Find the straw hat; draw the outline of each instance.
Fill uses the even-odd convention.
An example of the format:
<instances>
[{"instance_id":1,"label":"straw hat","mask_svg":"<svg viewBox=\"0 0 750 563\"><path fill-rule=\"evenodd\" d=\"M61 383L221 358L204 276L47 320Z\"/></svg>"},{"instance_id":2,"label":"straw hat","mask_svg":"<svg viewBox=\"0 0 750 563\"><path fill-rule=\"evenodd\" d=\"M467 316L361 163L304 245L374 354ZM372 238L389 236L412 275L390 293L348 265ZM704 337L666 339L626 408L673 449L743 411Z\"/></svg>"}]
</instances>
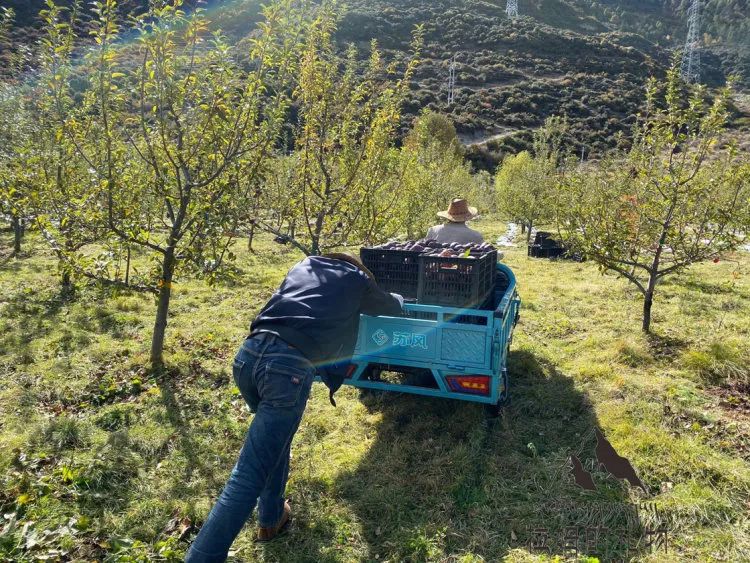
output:
<instances>
[{"instance_id":1,"label":"straw hat","mask_svg":"<svg viewBox=\"0 0 750 563\"><path fill-rule=\"evenodd\" d=\"M478 216L477 208L468 206L466 199L454 199L451 203L447 211L441 211L436 214L440 217L453 222L465 222Z\"/></svg>"},{"instance_id":2,"label":"straw hat","mask_svg":"<svg viewBox=\"0 0 750 563\"><path fill-rule=\"evenodd\" d=\"M339 260L347 262L353 265L367 275L371 280L376 281L374 274L354 255L349 253L338 253L327 253L322 256L325 258L327 258Z\"/></svg>"}]
</instances>

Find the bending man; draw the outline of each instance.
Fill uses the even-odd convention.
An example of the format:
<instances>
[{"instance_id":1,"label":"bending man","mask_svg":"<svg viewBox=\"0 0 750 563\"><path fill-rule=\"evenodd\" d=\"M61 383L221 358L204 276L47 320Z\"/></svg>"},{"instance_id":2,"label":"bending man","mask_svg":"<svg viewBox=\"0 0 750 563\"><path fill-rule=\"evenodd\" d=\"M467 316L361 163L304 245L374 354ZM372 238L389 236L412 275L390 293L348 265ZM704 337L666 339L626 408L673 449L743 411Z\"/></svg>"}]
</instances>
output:
<instances>
[{"instance_id":1,"label":"bending man","mask_svg":"<svg viewBox=\"0 0 750 563\"><path fill-rule=\"evenodd\" d=\"M284 496L288 476L291 442L301 420L316 371L320 371L333 396L345 376L329 366L343 365L351 356L356 342L360 313L375 315L401 315L403 299L378 288L372 274L355 257L344 254L332 254L321 257L308 257L291 269L280 287L252 324L250 334L234 359L233 375L244 399L255 414L238 460L224 489L187 554L187 563L224 561L235 538L258 503L258 541L269 541L285 530L291 519L291 509Z\"/></svg>"}]
</instances>

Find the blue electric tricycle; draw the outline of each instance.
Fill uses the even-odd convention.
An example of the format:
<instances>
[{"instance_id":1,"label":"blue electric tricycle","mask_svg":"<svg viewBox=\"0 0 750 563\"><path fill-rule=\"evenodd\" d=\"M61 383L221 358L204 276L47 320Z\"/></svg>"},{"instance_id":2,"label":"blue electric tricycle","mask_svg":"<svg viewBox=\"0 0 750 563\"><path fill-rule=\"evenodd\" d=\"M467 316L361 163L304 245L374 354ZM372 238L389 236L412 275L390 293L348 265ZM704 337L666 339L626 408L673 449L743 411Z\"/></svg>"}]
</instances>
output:
<instances>
[{"instance_id":1,"label":"blue electric tricycle","mask_svg":"<svg viewBox=\"0 0 750 563\"><path fill-rule=\"evenodd\" d=\"M490 412L496 414L507 398L509 384L506 364L513 331L519 317L520 299L517 293L515 276L508 266L498 263L493 294L488 302L489 306L482 309L467 309L411 303L405 304L405 317L371 316L361 315L357 342L345 384L365 389L389 391L477 402L487 405ZM381 378L383 372L396 372L406 376L402 382L387 381Z\"/></svg>"}]
</instances>

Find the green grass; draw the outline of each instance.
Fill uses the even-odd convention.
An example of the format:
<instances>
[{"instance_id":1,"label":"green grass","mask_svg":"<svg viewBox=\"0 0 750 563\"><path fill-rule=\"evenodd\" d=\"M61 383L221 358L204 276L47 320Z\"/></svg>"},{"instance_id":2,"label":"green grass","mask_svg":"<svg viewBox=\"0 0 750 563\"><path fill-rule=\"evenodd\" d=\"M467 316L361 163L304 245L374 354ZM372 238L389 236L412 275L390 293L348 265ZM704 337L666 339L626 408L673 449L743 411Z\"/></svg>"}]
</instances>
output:
<instances>
[{"instance_id":1,"label":"green grass","mask_svg":"<svg viewBox=\"0 0 750 563\"><path fill-rule=\"evenodd\" d=\"M344 388L334 409L317 383L295 443L288 491L296 517L291 535L264 547L254 545L252 521L234 543L236 561L521 561L546 559L528 546L536 528L545 528L554 544L549 557L577 559L560 544L567 527L602 527L596 549L587 549L582 538L579 561L607 550L619 557L647 561L747 560L750 556L750 406L746 397L750 360L750 255L738 254L729 260L694 267L683 278L666 281L658 290L652 338L639 333L641 298L624 280L601 275L593 264L528 259L521 248L507 250L505 260L517 274L523 306L510 357L512 404L500 420L487 424L480 406L404 396L360 397L356 389ZM82 285L74 299L60 298L53 258L33 235L23 256L0 264L0 486L0 559L26 561L66 559L126 561L179 560L223 484L238 454L250 416L231 382L230 361L253 318L299 255L262 239L257 255L240 250L238 282L211 288L190 279L178 283L168 330L168 373L155 379L145 368L154 309L153 298ZM593 467L595 427L602 427L619 453L629 459L650 491L644 495ZM629 556L618 542L636 543L644 530L662 522L670 525L668 553L632 548ZM573 483L567 463L573 452L592 470L598 491L585 492ZM488 219L477 224L493 240L505 227ZM5 232L0 239L0 254L6 254L11 241Z\"/></svg>"}]
</instances>

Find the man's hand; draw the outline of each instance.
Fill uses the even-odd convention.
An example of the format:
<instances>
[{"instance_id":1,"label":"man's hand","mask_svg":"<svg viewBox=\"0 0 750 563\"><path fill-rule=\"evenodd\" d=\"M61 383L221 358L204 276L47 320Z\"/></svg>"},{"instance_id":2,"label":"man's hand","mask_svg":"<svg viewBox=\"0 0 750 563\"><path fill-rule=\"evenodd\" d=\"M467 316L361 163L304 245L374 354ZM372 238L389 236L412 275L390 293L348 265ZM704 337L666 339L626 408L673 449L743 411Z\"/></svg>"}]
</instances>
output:
<instances>
[{"instance_id":1,"label":"man's hand","mask_svg":"<svg viewBox=\"0 0 750 563\"><path fill-rule=\"evenodd\" d=\"M399 316L403 314L404 300L402 296L394 293L390 293L379 288L373 279L368 281L369 285L363 296L360 312L372 316Z\"/></svg>"}]
</instances>

